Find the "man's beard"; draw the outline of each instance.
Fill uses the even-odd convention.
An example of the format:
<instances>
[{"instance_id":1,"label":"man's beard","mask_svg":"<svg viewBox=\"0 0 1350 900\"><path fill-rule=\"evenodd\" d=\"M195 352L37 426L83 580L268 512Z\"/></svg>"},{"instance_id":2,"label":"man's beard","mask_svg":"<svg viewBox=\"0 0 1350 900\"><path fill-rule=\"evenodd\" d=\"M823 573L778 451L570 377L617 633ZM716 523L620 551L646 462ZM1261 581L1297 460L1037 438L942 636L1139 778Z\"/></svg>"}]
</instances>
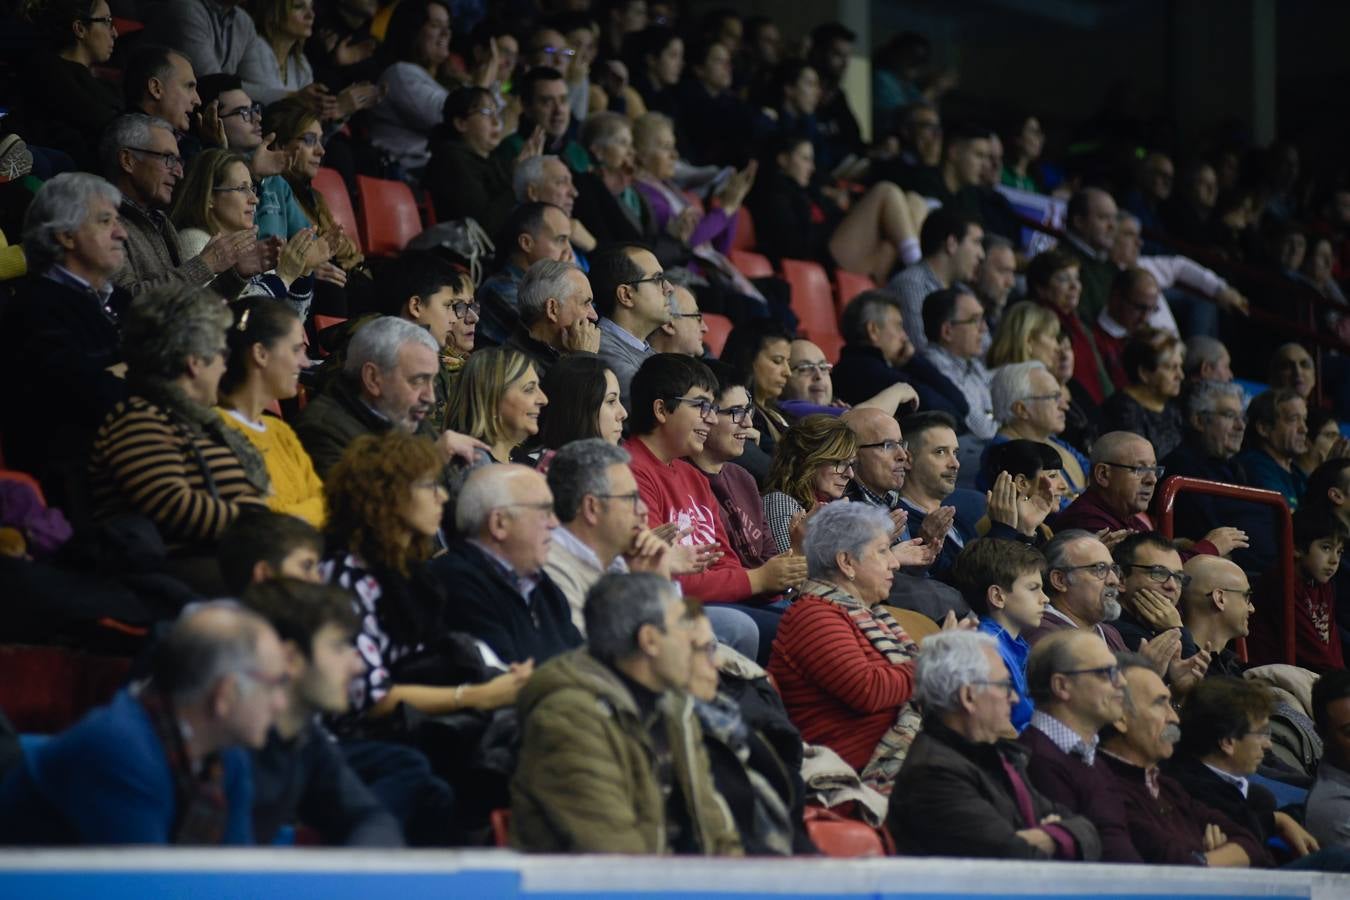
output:
<instances>
[{"instance_id":1,"label":"man's beard","mask_svg":"<svg viewBox=\"0 0 1350 900\"><path fill-rule=\"evenodd\" d=\"M1108 588L1103 593L1102 599L1103 615L1102 621L1107 622L1113 622L1119 619L1122 613L1122 606L1117 598L1118 592L1113 589Z\"/></svg>"}]
</instances>

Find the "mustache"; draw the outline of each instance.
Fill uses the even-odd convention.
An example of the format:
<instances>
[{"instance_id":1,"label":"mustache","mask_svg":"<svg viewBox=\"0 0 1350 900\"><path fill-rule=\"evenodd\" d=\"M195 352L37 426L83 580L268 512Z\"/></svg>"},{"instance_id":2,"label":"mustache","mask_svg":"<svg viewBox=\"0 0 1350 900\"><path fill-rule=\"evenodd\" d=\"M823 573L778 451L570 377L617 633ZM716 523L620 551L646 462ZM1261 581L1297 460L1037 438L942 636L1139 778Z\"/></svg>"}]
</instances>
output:
<instances>
[{"instance_id":1,"label":"mustache","mask_svg":"<svg viewBox=\"0 0 1350 900\"><path fill-rule=\"evenodd\" d=\"M1116 621L1122 613L1122 606L1116 598L1116 592L1112 589L1107 589L1111 591L1110 595L1103 594L1103 621L1110 622Z\"/></svg>"},{"instance_id":2,"label":"mustache","mask_svg":"<svg viewBox=\"0 0 1350 900\"><path fill-rule=\"evenodd\" d=\"M1169 744L1176 744L1181 739L1181 730L1179 726L1175 724L1169 724L1165 726L1160 735L1160 739Z\"/></svg>"}]
</instances>

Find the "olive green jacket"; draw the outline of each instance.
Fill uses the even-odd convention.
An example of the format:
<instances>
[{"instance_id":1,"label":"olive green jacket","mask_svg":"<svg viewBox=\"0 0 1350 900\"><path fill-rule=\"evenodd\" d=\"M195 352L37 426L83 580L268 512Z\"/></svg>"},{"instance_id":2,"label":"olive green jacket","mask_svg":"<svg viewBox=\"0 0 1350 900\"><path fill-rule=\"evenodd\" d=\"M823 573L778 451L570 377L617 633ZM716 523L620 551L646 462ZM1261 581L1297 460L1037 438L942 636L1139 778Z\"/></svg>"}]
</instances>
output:
<instances>
[{"instance_id":1,"label":"olive green jacket","mask_svg":"<svg viewBox=\"0 0 1350 900\"><path fill-rule=\"evenodd\" d=\"M522 746L511 788L511 841L516 848L534 852L566 853L587 852L666 854L672 852L667 843L664 798L654 771L654 751L631 693L613 671L582 648L557 656L537 670L519 696L518 705L523 728ZM714 787L700 729L688 694L667 692L658 704L667 729L674 770L700 850L706 855L742 855L742 846L729 808Z\"/></svg>"}]
</instances>

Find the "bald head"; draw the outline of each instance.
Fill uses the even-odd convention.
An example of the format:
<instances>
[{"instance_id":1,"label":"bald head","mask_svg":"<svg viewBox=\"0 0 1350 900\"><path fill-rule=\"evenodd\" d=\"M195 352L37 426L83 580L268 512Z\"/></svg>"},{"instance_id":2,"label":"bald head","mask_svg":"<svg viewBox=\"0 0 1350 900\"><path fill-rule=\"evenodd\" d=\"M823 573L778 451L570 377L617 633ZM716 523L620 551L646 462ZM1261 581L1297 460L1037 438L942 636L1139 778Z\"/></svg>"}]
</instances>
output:
<instances>
[{"instance_id":1,"label":"bald head","mask_svg":"<svg viewBox=\"0 0 1350 900\"><path fill-rule=\"evenodd\" d=\"M193 701L207 693L222 676L231 672L244 671L254 667L260 643L270 640L275 643L277 639L272 627L257 614L229 602L215 602L188 606L156 649L152 675L157 685L180 701Z\"/></svg>"},{"instance_id":2,"label":"bald head","mask_svg":"<svg viewBox=\"0 0 1350 900\"><path fill-rule=\"evenodd\" d=\"M482 466L472 471L463 486L455 510L455 525L461 535L472 537L509 562L518 574L532 575L540 571L547 559L552 530L558 523L554 515L552 494L543 475L531 468L513 464Z\"/></svg>"},{"instance_id":3,"label":"bald head","mask_svg":"<svg viewBox=\"0 0 1350 900\"><path fill-rule=\"evenodd\" d=\"M900 446L902 432L894 416L876 408L855 408L845 412L841 417L854 433L859 445L854 478L873 492L882 495L902 488L911 466L911 459L907 450Z\"/></svg>"},{"instance_id":4,"label":"bald head","mask_svg":"<svg viewBox=\"0 0 1350 900\"><path fill-rule=\"evenodd\" d=\"M1183 592L1179 606L1184 622L1192 631L1201 645L1209 643L1216 651L1233 639L1247 636L1249 618L1254 609L1250 600L1250 582L1244 570L1231 560L1216 556L1198 555L1185 562L1183 569L1191 580Z\"/></svg>"},{"instance_id":5,"label":"bald head","mask_svg":"<svg viewBox=\"0 0 1350 900\"><path fill-rule=\"evenodd\" d=\"M878 408L864 407L849 409L839 416L854 432L860 444L899 436L899 427L895 417Z\"/></svg>"},{"instance_id":6,"label":"bald head","mask_svg":"<svg viewBox=\"0 0 1350 900\"><path fill-rule=\"evenodd\" d=\"M789 359L790 375L781 399L804 401L822 406L829 406L833 401L833 390L832 377L829 371L830 366L822 350L810 340L799 339L791 341Z\"/></svg>"}]
</instances>

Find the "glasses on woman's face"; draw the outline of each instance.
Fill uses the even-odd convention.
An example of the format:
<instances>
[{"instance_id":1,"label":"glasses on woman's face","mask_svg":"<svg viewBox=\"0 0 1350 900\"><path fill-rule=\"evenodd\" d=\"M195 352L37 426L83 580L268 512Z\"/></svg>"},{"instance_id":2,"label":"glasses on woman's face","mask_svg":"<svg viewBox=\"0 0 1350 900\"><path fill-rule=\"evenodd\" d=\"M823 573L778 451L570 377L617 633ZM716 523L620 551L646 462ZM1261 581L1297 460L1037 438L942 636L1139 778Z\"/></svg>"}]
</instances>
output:
<instances>
[{"instance_id":1,"label":"glasses on woman's face","mask_svg":"<svg viewBox=\"0 0 1350 900\"><path fill-rule=\"evenodd\" d=\"M262 104L255 103L249 106L242 106L233 110L220 114L218 118L222 119L237 116L244 122L249 123L261 120L263 109Z\"/></svg>"},{"instance_id":2,"label":"glasses on woman's face","mask_svg":"<svg viewBox=\"0 0 1350 900\"><path fill-rule=\"evenodd\" d=\"M258 193L257 187L251 183L241 185L233 186L212 187L212 191L218 193L237 193L243 196L251 195L256 197Z\"/></svg>"},{"instance_id":3,"label":"glasses on woman's face","mask_svg":"<svg viewBox=\"0 0 1350 900\"><path fill-rule=\"evenodd\" d=\"M741 425L748 424L752 418L753 414L753 406L747 405L724 407L717 407L716 411L719 416L725 415L729 417L734 424Z\"/></svg>"},{"instance_id":4,"label":"glasses on woman's face","mask_svg":"<svg viewBox=\"0 0 1350 900\"><path fill-rule=\"evenodd\" d=\"M471 315L477 319L480 315L481 305L477 302L457 301L451 304L451 309L456 318L460 320L465 320Z\"/></svg>"},{"instance_id":5,"label":"glasses on woman's face","mask_svg":"<svg viewBox=\"0 0 1350 900\"><path fill-rule=\"evenodd\" d=\"M856 468L857 464L857 459L849 459L832 463L831 467L834 474L840 475L853 472Z\"/></svg>"},{"instance_id":6,"label":"glasses on woman's face","mask_svg":"<svg viewBox=\"0 0 1350 900\"><path fill-rule=\"evenodd\" d=\"M321 140L321 136L313 132L307 132L295 138L306 147L311 149L318 145Z\"/></svg>"}]
</instances>

